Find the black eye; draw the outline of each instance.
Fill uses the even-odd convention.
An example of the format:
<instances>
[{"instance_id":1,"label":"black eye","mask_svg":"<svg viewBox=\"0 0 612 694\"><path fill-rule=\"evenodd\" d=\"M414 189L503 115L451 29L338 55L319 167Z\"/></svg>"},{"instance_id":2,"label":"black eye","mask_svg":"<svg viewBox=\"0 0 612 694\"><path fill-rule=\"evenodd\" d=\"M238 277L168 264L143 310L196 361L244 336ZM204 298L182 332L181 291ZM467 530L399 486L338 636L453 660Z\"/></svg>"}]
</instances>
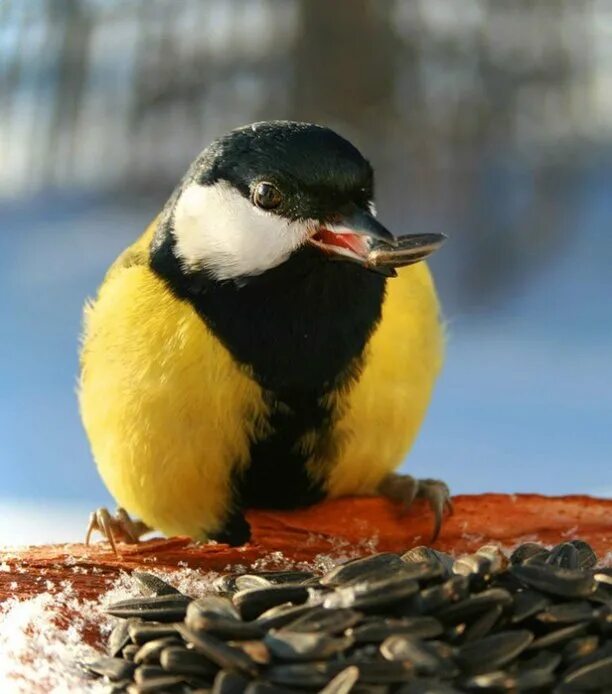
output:
<instances>
[{"instance_id":1,"label":"black eye","mask_svg":"<svg viewBox=\"0 0 612 694\"><path fill-rule=\"evenodd\" d=\"M260 182L255 187L252 195L254 204L259 207L266 210L270 210L278 207L282 201L282 195L278 189L273 184L266 182Z\"/></svg>"}]
</instances>

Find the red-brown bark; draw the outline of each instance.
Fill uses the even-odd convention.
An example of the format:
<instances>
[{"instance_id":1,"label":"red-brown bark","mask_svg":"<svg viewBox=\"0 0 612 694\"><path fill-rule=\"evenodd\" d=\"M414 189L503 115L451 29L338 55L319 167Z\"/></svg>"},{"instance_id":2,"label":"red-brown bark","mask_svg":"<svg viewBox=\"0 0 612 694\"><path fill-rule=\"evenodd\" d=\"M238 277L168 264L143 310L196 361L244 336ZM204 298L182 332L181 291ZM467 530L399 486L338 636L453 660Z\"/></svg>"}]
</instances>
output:
<instances>
[{"instance_id":1,"label":"red-brown bark","mask_svg":"<svg viewBox=\"0 0 612 694\"><path fill-rule=\"evenodd\" d=\"M290 512L254 511L247 514L253 530L253 542L241 548L230 548L224 545L196 545L186 538L147 541L137 545L120 545L120 555L114 556L107 543L96 543L89 547L79 544L42 546L0 552L5 571L0 571L0 601L9 597L25 598L49 590L50 585L70 580L78 596L92 598L107 588L120 572L136 569L189 567L220 571L229 570L237 564L246 565L279 550L287 560L306 561L320 554L367 553L373 551L402 551L419 544L429 544L432 525L431 513L424 504L418 503L405 515L396 506L380 498L347 498L325 502L309 509ZM570 538L580 538L589 542L601 557L612 551L612 501L582 496L550 497L535 495L486 494L454 497L455 514L447 519L435 547L455 553L469 552L488 542L501 543L505 548L531 538L551 545Z\"/></svg>"}]
</instances>

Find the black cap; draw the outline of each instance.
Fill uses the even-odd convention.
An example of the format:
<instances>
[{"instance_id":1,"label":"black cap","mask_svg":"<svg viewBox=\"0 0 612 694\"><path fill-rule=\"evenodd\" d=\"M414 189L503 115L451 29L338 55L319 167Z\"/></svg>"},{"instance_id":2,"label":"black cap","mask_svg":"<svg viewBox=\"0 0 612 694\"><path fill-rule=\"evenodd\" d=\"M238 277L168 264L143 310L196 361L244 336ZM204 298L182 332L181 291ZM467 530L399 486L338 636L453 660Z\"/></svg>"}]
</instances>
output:
<instances>
[{"instance_id":1,"label":"black cap","mask_svg":"<svg viewBox=\"0 0 612 694\"><path fill-rule=\"evenodd\" d=\"M251 197L254 185L262 181L271 182L282 194L282 202L274 212L290 219L330 219L345 207L355 205L366 210L373 197L373 173L371 165L352 144L327 127L306 123L287 121L266 121L239 128L213 142L194 162L187 176L187 181L207 185L225 180L246 197Z\"/></svg>"}]
</instances>

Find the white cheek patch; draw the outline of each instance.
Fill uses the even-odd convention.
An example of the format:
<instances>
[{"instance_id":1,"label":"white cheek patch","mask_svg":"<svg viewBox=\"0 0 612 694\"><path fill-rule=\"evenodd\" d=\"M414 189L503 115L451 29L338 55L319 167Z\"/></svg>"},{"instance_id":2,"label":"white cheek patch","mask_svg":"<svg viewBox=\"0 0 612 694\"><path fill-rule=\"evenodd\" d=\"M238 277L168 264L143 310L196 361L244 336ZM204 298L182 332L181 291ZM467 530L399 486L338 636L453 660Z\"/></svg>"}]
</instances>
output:
<instances>
[{"instance_id":1,"label":"white cheek patch","mask_svg":"<svg viewBox=\"0 0 612 694\"><path fill-rule=\"evenodd\" d=\"M174 215L174 229L176 253L187 269L206 268L216 279L228 279L248 275L258 275L284 262L295 249L305 242L313 230L313 221L291 222L281 217L259 209L226 182L221 182L206 186L191 184L183 191L176 205Z\"/></svg>"}]
</instances>

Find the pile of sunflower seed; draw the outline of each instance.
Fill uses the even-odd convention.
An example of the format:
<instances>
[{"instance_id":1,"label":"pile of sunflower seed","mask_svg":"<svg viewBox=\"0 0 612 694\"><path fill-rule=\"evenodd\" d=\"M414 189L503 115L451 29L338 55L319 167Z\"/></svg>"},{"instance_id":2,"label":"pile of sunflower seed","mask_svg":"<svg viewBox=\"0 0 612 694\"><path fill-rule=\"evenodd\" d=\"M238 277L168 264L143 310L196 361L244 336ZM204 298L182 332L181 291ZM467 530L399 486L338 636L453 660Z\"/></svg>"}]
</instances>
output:
<instances>
[{"instance_id":1,"label":"pile of sunflower seed","mask_svg":"<svg viewBox=\"0 0 612 694\"><path fill-rule=\"evenodd\" d=\"M109 655L81 665L91 673L107 678L111 692L247 694L318 691L328 694L364 693L447 694L454 692L612 692L612 568L597 568L597 557L587 543L575 540L547 549L536 543L521 544L509 558L498 548L488 544L473 554L456 558L430 548L417 547L401 555L386 552L349 561L320 576L302 570L223 576L216 582L216 593L193 599L150 573L133 574L149 595L118 602L106 608L107 614L122 618L109 636Z\"/></svg>"}]
</instances>

